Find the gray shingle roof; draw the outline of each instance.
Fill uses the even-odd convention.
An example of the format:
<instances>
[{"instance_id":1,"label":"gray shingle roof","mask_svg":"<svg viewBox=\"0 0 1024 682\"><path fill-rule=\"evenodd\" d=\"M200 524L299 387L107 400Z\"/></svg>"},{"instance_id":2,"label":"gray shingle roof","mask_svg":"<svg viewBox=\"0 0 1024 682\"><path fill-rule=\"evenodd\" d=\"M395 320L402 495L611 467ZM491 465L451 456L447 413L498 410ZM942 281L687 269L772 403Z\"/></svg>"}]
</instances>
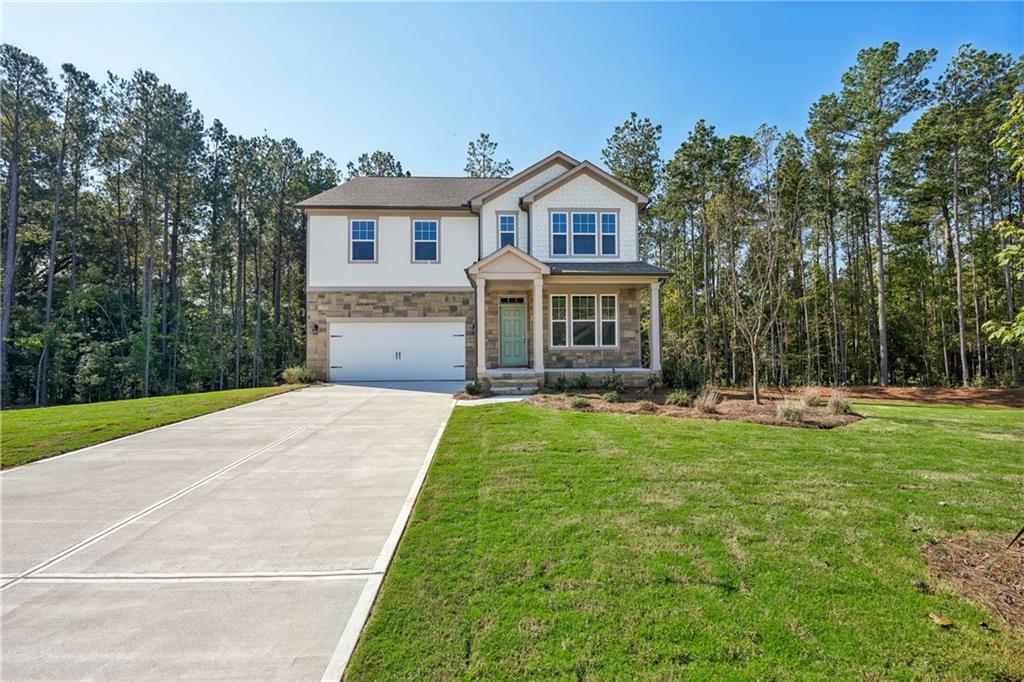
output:
<instances>
[{"instance_id":1,"label":"gray shingle roof","mask_svg":"<svg viewBox=\"0 0 1024 682\"><path fill-rule=\"evenodd\" d=\"M467 208L471 198L503 182L502 178L430 177L358 177L303 201L296 205L300 208L399 208L454 209Z\"/></svg>"},{"instance_id":2,"label":"gray shingle roof","mask_svg":"<svg viewBox=\"0 0 1024 682\"><path fill-rule=\"evenodd\" d=\"M669 276L672 272L645 262L591 261L589 262L547 262L552 275L652 275Z\"/></svg>"}]
</instances>

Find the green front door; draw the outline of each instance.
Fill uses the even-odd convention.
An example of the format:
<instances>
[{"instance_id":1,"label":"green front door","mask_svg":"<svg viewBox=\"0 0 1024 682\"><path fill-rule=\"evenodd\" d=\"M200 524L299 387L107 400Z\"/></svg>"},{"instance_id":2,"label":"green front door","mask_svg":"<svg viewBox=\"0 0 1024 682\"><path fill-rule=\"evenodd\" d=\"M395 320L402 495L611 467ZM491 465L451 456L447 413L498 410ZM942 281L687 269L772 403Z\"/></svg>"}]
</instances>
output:
<instances>
[{"instance_id":1,"label":"green front door","mask_svg":"<svg viewBox=\"0 0 1024 682\"><path fill-rule=\"evenodd\" d=\"M500 304L500 346L499 365L507 367L520 367L527 365L526 340L526 313L524 304Z\"/></svg>"}]
</instances>

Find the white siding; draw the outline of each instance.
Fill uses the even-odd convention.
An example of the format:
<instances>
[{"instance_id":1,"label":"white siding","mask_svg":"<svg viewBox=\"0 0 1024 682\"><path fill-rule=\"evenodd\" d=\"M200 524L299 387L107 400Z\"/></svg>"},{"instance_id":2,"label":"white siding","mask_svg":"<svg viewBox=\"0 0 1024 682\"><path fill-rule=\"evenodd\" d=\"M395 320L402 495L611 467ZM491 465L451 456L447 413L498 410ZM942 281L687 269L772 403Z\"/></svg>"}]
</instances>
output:
<instances>
[{"instance_id":1,"label":"white siding","mask_svg":"<svg viewBox=\"0 0 1024 682\"><path fill-rule=\"evenodd\" d=\"M532 256L545 261L588 261L599 260L622 261L639 261L637 250L637 228L638 210L635 202L588 175L581 174L565 184L535 201L531 207L531 226L533 231ZM616 257L591 256L571 257L550 255L549 209L585 209L597 211L604 209L618 209L619 253Z\"/></svg>"},{"instance_id":2,"label":"white siding","mask_svg":"<svg viewBox=\"0 0 1024 682\"><path fill-rule=\"evenodd\" d=\"M308 287L379 287L384 288L407 287L470 287L464 270L477 260L477 216L440 217L439 234L440 263L412 263L411 216L377 216L361 213L354 218L377 218L377 263L349 263L349 215L313 214L308 216ZM434 215L421 214L416 219L438 218Z\"/></svg>"},{"instance_id":3,"label":"white siding","mask_svg":"<svg viewBox=\"0 0 1024 682\"><path fill-rule=\"evenodd\" d=\"M481 206L482 246L482 258L497 250L497 226L496 213L513 211L517 213L517 247L526 252L528 247L527 226L527 214L519 209L519 199L533 190L543 185L570 169L556 162L550 167L525 181L512 187L505 192L490 199Z\"/></svg>"}]
</instances>

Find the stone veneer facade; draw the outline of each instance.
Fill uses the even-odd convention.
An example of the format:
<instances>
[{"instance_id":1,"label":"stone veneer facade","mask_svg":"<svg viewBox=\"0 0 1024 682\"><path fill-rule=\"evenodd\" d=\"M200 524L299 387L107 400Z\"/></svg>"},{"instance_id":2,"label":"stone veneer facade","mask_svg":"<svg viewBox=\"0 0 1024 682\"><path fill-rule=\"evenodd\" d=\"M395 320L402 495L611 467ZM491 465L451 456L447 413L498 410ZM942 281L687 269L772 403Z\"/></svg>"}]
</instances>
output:
<instances>
[{"instance_id":1,"label":"stone veneer facade","mask_svg":"<svg viewBox=\"0 0 1024 682\"><path fill-rule=\"evenodd\" d=\"M349 292L341 291L329 292L307 291L307 365L317 379L323 381L328 381L329 349L329 318L369 318L466 317L466 366L467 378L476 377L476 348L474 290L459 291L425 291ZM319 333L314 333L314 325L319 326Z\"/></svg>"}]
</instances>

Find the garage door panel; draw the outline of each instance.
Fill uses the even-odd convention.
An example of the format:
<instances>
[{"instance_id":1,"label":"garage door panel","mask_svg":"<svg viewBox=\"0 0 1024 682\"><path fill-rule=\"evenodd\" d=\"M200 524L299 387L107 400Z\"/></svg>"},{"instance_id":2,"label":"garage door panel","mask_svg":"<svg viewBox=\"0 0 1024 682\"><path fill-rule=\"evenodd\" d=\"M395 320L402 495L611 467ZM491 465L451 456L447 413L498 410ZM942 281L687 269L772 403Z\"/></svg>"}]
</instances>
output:
<instances>
[{"instance_id":1,"label":"garage door panel","mask_svg":"<svg viewBox=\"0 0 1024 682\"><path fill-rule=\"evenodd\" d=\"M330 377L332 381L440 380L465 379L465 322L448 320L426 321L405 319L375 322L335 322L330 324Z\"/></svg>"}]
</instances>

